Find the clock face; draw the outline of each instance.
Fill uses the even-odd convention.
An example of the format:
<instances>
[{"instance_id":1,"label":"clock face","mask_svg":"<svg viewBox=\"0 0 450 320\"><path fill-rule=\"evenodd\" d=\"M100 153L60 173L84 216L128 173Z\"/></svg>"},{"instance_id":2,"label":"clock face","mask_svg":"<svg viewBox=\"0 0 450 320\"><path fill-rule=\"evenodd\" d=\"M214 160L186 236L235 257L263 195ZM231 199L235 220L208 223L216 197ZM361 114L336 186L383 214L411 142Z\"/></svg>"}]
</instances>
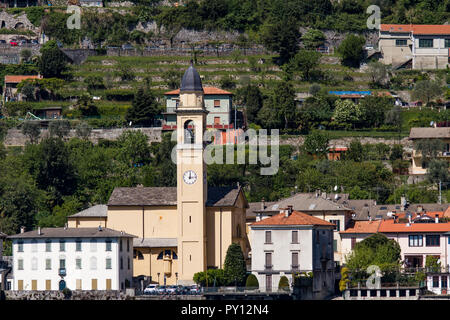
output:
<instances>
[{"instance_id":1,"label":"clock face","mask_svg":"<svg viewBox=\"0 0 450 320\"><path fill-rule=\"evenodd\" d=\"M197 176L195 172L191 170L189 170L185 172L183 176L183 179L186 184L192 184L196 182L197 178Z\"/></svg>"}]
</instances>

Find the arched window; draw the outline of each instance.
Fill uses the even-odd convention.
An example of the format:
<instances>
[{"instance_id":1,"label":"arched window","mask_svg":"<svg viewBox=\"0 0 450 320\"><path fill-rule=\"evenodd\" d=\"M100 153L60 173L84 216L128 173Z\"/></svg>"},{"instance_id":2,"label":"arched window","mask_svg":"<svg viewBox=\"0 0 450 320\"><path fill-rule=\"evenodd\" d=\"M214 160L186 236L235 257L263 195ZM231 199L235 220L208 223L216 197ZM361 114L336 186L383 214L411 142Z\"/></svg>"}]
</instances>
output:
<instances>
[{"instance_id":1,"label":"arched window","mask_svg":"<svg viewBox=\"0 0 450 320\"><path fill-rule=\"evenodd\" d=\"M184 124L184 143L187 144L194 144L195 142L195 129L194 122L191 120L187 120Z\"/></svg>"},{"instance_id":2,"label":"arched window","mask_svg":"<svg viewBox=\"0 0 450 320\"><path fill-rule=\"evenodd\" d=\"M92 270L96 270L97 268L97 258L94 256L90 258L90 269Z\"/></svg>"}]
</instances>

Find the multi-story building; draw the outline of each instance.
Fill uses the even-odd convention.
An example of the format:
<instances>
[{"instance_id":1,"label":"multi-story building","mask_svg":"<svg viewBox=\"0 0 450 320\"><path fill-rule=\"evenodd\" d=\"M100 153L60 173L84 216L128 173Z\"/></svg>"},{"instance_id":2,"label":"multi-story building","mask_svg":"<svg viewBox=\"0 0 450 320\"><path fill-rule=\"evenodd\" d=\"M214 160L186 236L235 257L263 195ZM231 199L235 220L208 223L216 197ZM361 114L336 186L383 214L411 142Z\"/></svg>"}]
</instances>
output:
<instances>
[{"instance_id":1,"label":"multi-story building","mask_svg":"<svg viewBox=\"0 0 450 320\"><path fill-rule=\"evenodd\" d=\"M450 36L450 25L409 25L381 24L379 34L379 48L382 57L381 61L386 64L390 64L394 66L401 66L410 63L413 69L445 69L449 64Z\"/></svg>"},{"instance_id":2,"label":"multi-story building","mask_svg":"<svg viewBox=\"0 0 450 320\"><path fill-rule=\"evenodd\" d=\"M206 128L227 129L234 128L234 122L235 112L233 109L232 99L233 93L214 87L203 87L204 103L205 108L208 113L206 117ZM180 89L176 89L165 93L166 99L166 112L163 114L165 119L163 129L176 129L176 111L180 103Z\"/></svg>"},{"instance_id":3,"label":"multi-story building","mask_svg":"<svg viewBox=\"0 0 450 320\"><path fill-rule=\"evenodd\" d=\"M446 161L450 161L450 127L438 127L434 128L411 128L409 139L413 141L412 164L410 170L410 174L415 175L422 175L426 174L427 170L427 163L422 161L422 155L420 151L416 150L416 144L419 140L430 139L430 140L435 139L442 141L443 149L436 154L438 158Z\"/></svg>"},{"instance_id":4,"label":"multi-story building","mask_svg":"<svg viewBox=\"0 0 450 320\"><path fill-rule=\"evenodd\" d=\"M258 279L260 291L268 291L277 290L280 277L286 276L292 285L292 274L313 272L313 295L322 298L334 292L334 277L333 236L334 224L301 212L295 211L291 208L280 210L278 214L251 224L251 239L252 257L251 268L252 272Z\"/></svg>"},{"instance_id":5,"label":"multi-story building","mask_svg":"<svg viewBox=\"0 0 450 320\"><path fill-rule=\"evenodd\" d=\"M100 227L94 228L65 228L44 228L26 232L22 228L21 233L9 237L12 241L13 263L13 290L61 290L67 287L73 290L124 290L132 285L133 267L133 240L134 236L123 232Z\"/></svg>"}]
</instances>

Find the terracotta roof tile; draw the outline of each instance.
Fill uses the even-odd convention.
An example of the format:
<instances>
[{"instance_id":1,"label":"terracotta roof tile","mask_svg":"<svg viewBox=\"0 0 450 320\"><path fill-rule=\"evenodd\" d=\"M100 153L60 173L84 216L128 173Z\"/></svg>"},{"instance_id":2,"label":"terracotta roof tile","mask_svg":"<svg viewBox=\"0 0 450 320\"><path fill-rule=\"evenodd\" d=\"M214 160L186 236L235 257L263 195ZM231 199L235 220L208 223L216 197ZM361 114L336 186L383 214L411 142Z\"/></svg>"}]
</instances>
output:
<instances>
[{"instance_id":1,"label":"terracotta roof tile","mask_svg":"<svg viewBox=\"0 0 450 320\"><path fill-rule=\"evenodd\" d=\"M388 220L383 220L379 227L378 232L383 233L401 233L406 232L410 233L415 232L446 232L450 231L450 222L440 223L413 223L409 226L405 223L394 223L393 218Z\"/></svg>"},{"instance_id":2,"label":"terracotta roof tile","mask_svg":"<svg viewBox=\"0 0 450 320\"><path fill-rule=\"evenodd\" d=\"M384 32L402 32L407 33L412 31L414 34L421 35L450 35L450 25L408 25L386 24L380 24L380 30Z\"/></svg>"},{"instance_id":3,"label":"terracotta roof tile","mask_svg":"<svg viewBox=\"0 0 450 320\"><path fill-rule=\"evenodd\" d=\"M32 79L38 79L42 78L42 76L34 75L5 75L5 83L19 83L23 80Z\"/></svg>"},{"instance_id":4,"label":"terracotta roof tile","mask_svg":"<svg viewBox=\"0 0 450 320\"><path fill-rule=\"evenodd\" d=\"M381 220L374 220L370 221L355 221L351 222L351 223L345 231L342 231L339 233L344 234L350 234L365 233L363 234L370 233L377 233L379 227L381 223Z\"/></svg>"},{"instance_id":5,"label":"terracotta roof tile","mask_svg":"<svg viewBox=\"0 0 450 320\"><path fill-rule=\"evenodd\" d=\"M335 225L329 222L307 214L302 212L294 211L293 210L292 214L287 217L286 218L285 213L281 213L276 215L269 218L264 219L254 223L250 226L263 226L268 225L266 226L277 225L310 225L331 226Z\"/></svg>"},{"instance_id":6,"label":"terracotta roof tile","mask_svg":"<svg viewBox=\"0 0 450 320\"><path fill-rule=\"evenodd\" d=\"M207 95L232 95L232 93L228 91L226 91L216 87L203 87L204 94ZM180 91L180 89L176 89L168 92L165 92L165 95L179 95Z\"/></svg>"}]
</instances>

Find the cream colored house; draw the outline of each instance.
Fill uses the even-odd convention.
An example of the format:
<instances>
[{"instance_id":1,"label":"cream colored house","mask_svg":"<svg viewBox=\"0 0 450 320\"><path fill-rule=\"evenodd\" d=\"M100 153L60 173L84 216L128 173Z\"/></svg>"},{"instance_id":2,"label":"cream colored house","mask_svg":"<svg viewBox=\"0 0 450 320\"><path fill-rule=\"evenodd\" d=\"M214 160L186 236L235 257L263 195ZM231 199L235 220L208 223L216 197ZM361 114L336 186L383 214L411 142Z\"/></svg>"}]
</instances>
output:
<instances>
[{"instance_id":1,"label":"cream colored house","mask_svg":"<svg viewBox=\"0 0 450 320\"><path fill-rule=\"evenodd\" d=\"M442 160L450 161L450 127L438 127L436 128L411 128L409 139L413 141L412 164L410 170L410 174L415 175L422 175L427 173L427 168L425 163L422 163L422 156L421 152L417 151L415 147L416 142L422 139L438 139L442 141L444 145L444 150L438 153L437 157Z\"/></svg>"},{"instance_id":2,"label":"cream colored house","mask_svg":"<svg viewBox=\"0 0 450 320\"><path fill-rule=\"evenodd\" d=\"M381 24L379 34L379 42L378 44L382 57L381 61L386 64L390 64L396 67L411 63L413 69L445 69L449 64L450 36L450 25L407 25Z\"/></svg>"},{"instance_id":3,"label":"cream colored house","mask_svg":"<svg viewBox=\"0 0 450 320\"><path fill-rule=\"evenodd\" d=\"M134 240L134 276L150 276L153 283L168 284L192 284L194 273L211 268L223 268L226 253L230 243L239 243L246 258L250 250L246 233L245 216L248 205L241 187L207 187L206 166L203 160L204 151L203 134L206 129L206 111L203 98L204 93L200 77L194 67L190 66L183 77L180 90L180 100L176 110L178 128L185 128L177 131L178 143L176 147L177 161L177 187L154 187L115 188L108 202L106 219L101 209L75 215L68 218L69 226L83 227L93 224L99 224L111 229L123 231L138 236Z\"/></svg>"}]
</instances>

